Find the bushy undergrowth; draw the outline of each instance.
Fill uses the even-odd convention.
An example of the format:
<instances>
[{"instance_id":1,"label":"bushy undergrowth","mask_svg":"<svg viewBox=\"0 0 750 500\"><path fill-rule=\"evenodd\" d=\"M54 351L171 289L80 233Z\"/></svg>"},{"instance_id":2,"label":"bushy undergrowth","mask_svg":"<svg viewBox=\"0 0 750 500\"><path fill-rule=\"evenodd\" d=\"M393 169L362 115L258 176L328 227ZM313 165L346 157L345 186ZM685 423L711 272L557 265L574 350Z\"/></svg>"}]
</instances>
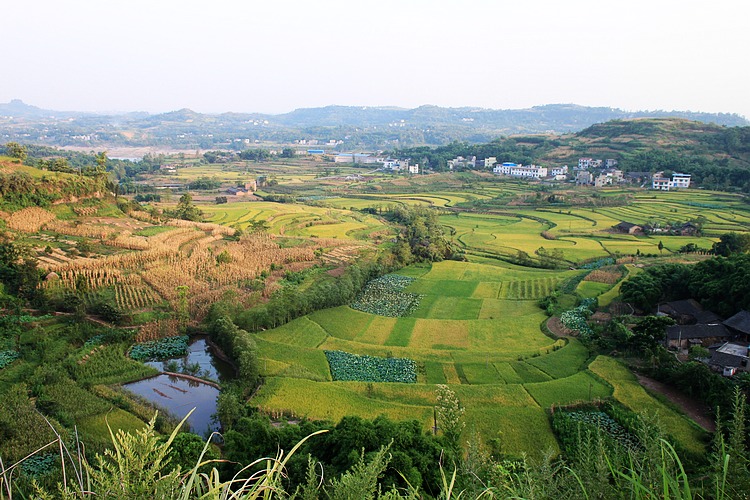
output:
<instances>
[{"instance_id":1,"label":"bushy undergrowth","mask_svg":"<svg viewBox=\"0 0 750 500\"><path fill-rule=\"evenodd\" d=\"M567 450L569 455L576 442L581 438L581 434L588 432L593 433L600 432L611 442L629 449L636 449L640 444L638 439L610 415L601 410L582 410L559 411L554 414L553 421L553 428L558 436L564 448L572 448Z\"/></svg>"},{"instance_id":2,"label":"bushy undergrowth","mask_svg":"<svg viewBox=\"0 0 750 500\"><path fill-rule=\"evenodd\" d=\"M563 312L560 317L563 324L569 329L577 331L580 336L585 339L589 339L594 333L587 321L587 318L592 314L592 309L596 304L596 298L588 298L582 300L579 306L573 309Z\"/></svg>"},{"instance_id":3,"label":"bushy undergrowth","mask_svg":"<svg viewBox=\"0 0 750 500\"><path fill-rule=\"evenodd\" d=\"M1 369L12 363L14 361L20 356L18 352L14 350L5 350L0 352L0 369Z\"/></svg>"},{"instance_id":4,"label":"bushy undergrowth","mask_svg":"<svg viewBox=\"0 0 750 500\"><path fill-rule=\"evenodd\" d=\"M352 354L341 351L325 351L331 370L333 380L346 381L387 382L416 383L417 378L416 365L415 361L407 358L384 358Z\"/></svg>"},{"instance_id":5,"label":"bushy undergrowth","mask_svg":"<svg viewBox=\"0 0 750 500\"><path fill-rule=\"evenodd\" d=\"M390 274L370 281L357 299L351 304L352 308L368 313L382 316L395 317L402 317L411 314L419 305L422 295L402 291L416 280L410 277Z\"/></svg>"}]
</instances>

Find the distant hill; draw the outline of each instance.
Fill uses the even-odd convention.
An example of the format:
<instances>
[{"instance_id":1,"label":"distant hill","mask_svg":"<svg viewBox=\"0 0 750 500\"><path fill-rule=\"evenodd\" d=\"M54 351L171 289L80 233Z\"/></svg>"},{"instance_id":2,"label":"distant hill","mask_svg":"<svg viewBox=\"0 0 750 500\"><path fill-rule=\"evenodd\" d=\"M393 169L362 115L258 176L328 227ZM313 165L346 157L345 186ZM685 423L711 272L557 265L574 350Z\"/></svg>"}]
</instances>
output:
<instances>
[{"instance_id":1,"label":"distant hill","mask_svg":"<svg viewBox=\"0 0 750 500\"><path fill-rule=\"evenodd\" d=\"M555 104L523 109L498 110L479 108L444 108L436 106L423 106L413 109L378 107L357 107L335 106L299 109L289 113L271 117L277 122L289 126L301 127L312 126L368 126L399 125L402 119L407 124L419 126L442 126L449 125L467 128L488 128L504 131L508 134L527 133L559 133L574 132L596 123L619 119L650 117L676 117L728 126L743 126L750 125L748 120L736 114L653 111L628 112L613 108L579 106L571 104Z\"/></svg>"},{"instance_id":2,"label":"distant hill","mask_svg":"<svg viewBox=\"0 0 750 500\"><path fill-rule=\"evenodd\" d=\"M292 144L302 139L337 143L340 150L367 149L390 149L397 147L446 144L456 140L474 143L488 142L498 137L520 134L561 134L581 131L597 123L640 118L679 118L730 127L750 125L747 119L736 114L653 111L628 112L613 108L580 106L571 104L555 104L523 109L444 108L436 106L422 106L417 108L334 106L298 109L289 113L274 115L255 113L204 114L185 109L160 114L134 113L111 115L49 111L15 100L5 104L0 104L0 133L10 141L60 146L112 147L117 146L165 146L188 149L199 148L231 149L244 148L248 144Z\"/></svg>"}]
</instances>

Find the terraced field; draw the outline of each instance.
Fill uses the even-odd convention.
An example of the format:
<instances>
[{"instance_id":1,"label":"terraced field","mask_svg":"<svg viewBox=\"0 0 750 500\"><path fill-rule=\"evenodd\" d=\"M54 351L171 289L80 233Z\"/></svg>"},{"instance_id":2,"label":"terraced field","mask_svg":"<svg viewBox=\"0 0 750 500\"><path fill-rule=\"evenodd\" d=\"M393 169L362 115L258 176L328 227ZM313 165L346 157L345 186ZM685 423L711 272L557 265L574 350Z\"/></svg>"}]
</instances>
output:
<instances>
[{"instance_id":1,"label":"terraced field","mask_svg":"<svg viewBox=\"0 0 750 500\"><path fill-rule=\"evenodd\" d=\"M266 202L236 202L226 204L201 206L209 222L246 229L255 221L266 221L270 234L293 236L327 238L356 238L363 234L380 231L388 231L388 227L376 217L341 209L322 208L303 205Z\"/></svg>"},{"instance_id":2,"label":"terraced field","mask_svg":"<svg viewBox=\"0 0 750 500\"><path fill-rule=\"evenodd\" d=\"M648 192L638 193L629 205L593 208L523 208L508 206L491 213L456 213L440 217L455 243L469 252L498 256L506 258L515 256L519 251L529 254L533 259L541 247L548 251L560 250L567 261L574 263L607 255L660 254L658 247L660 240L664 248L663 253L674 253L690 242L703 249L709 249L722 233L750 231L750 208L738 197L725 194L693 191L687 192ZM703 217L703 236L673 236L666 234L655 234L648 236L636 236L614 232L611 227L623 221L640 225L682 223Z\"/></svg>"},{"instance_id":3,"label":"terraced field","mask_svg":"<svg viewBox=\"0 0 750 500\"><path fill-rule=\"evenodd\" d=\"M261 364L268 381L253 401L263 408L318 418L337 418L351 413L373 417L383 413L395 418L419 418L427 428L431 423L435 384L451 384L468 410L469 427L486 439L497 438L500 432L509 454L536 448L541 456L547 449L558 450L544 412L549 406L589 398L610 396L611 388L586 370L588 351L577 341L554 340L541 333L540 325L547 318L536 304L536 299L550 291L557 283L577 272L532 270L507 264L495 265L448 261L425 267L405 268L401 274L416 279L403 291L422 295L419 307L407 317L389 317L366 313L344 306L316 312L276 329L258 334ZM382 357L410 358L418 362L417 384L345 382L332 382L324 352L335 350Z\"/></svg>"}]
</instances>

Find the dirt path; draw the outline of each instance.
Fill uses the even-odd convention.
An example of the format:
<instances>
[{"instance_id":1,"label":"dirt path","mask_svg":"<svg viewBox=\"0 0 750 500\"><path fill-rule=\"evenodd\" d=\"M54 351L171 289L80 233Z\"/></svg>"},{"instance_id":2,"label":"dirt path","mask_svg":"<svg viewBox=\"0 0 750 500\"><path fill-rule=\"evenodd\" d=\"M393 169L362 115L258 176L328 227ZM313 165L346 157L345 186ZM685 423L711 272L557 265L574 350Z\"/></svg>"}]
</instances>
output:
<instances>
[{"instance_id":1,"label":"dirt path","mask_svg":"<svg viewBox=\"0 0 750 500\"><path fill-rule=\"evenodd\" d=\"M569 329L563 325L561 320L558 316L553 316L548 319L546 325L550 332L557 336L562 338L567 337L573 336L574 331Z\"/></svg>"},{"instance_id":2,"label":"dirt path","mask_svg":"<svg viewBox=\"0 0 750 500\"><path fill-rule=\"evenodd\" d=\"M641 375L636 374L637 379L642 386L656 393L664 395L668 399L677 406L687 415L703 428L710 432L714 432L716 427L709 408L695 399L687 396L675 389L663 383Z\"/></svg>"}]
</instances>

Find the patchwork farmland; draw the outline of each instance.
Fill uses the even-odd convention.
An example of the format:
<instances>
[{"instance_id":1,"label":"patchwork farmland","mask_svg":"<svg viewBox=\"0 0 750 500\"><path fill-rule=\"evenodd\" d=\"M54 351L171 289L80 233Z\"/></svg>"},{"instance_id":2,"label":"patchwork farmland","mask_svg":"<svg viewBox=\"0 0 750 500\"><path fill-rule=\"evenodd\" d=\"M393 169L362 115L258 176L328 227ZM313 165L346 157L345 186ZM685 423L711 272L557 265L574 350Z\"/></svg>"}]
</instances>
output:
<instances>
[{"instance_id":1,"label":"patchwork farmland","mask_svg":"<svg viewBox=\"0 0 750 500\"><path fill-rule=\"evenodd\" d=\"M394 317L359 311L347 306L319 311L257 335L262 368L267 381L251 402L265 411L319 419L338 419L350 413L370 417L385 414L395 419L418 418L426 429L431 426L436 384L450 384L467 410L468 429L485 440L499 438L508 454L537 449L538 456L558 447L545 413L549 406L612 396L614 387L605 371L595 375L588 369L589 351L576 339L554 339L542 334L541 325L547 319L535 300L563 281L577 275L581 271L553 271L529 269L511 265L445 261L430 266L408 267L399 273L414 279L402 292L420 296L419 306L406 316ZM382 359L405 358L416 361L416 383L333 381L326 353L340 351Z\"/></svg>"}]
</instances>

